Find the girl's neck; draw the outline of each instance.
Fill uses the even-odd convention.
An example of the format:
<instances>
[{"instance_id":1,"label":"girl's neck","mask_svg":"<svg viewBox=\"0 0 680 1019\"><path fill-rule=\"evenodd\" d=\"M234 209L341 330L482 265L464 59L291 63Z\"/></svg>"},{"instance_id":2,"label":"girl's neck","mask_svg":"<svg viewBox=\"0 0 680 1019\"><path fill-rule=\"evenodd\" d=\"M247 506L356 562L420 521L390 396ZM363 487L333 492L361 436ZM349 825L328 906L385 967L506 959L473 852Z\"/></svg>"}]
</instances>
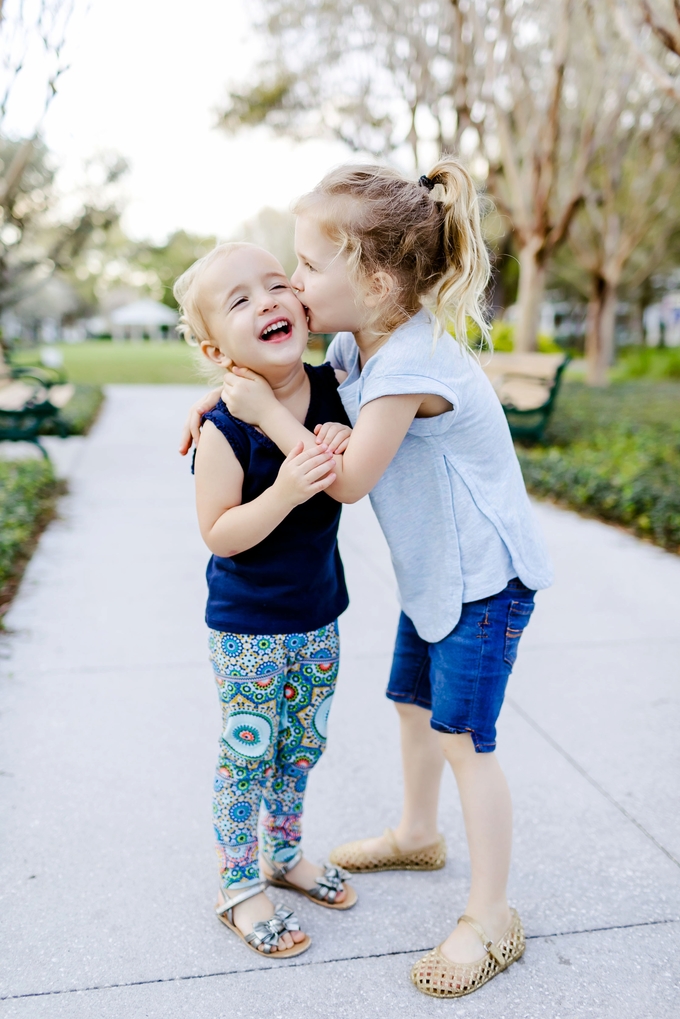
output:
<instances>
[{"instance_id":1,"label":"girl's neck","mask_svg":"<svg viewBox=\"0 0 680 1019\"><path fill-rule=\"evenodd\" d=\"M359 350L360 367L363 368L368 360L383 346L389 337L383 335L380 336L367 330L359 330L354 333L355 341Z\"/></svg>"},{"instance_id":2,"label":"girl's neck","mask_svg":"<svg viewBox=\"0 0 680 1019\"><path fill-rule=\"evenodd\" d=\"M266 378L276 398L290 410L299 420L304 421L308 410L310 389L309 381L302 359L292 366L276 369L267 374Z\"/></svg>"},{"instance_id":3,"label":"girl's neck","mask_svg":"<svg viewBox=\"0 0 680 1019\"><path fill-rule=\"evenodd\" d=\"M359 362L362 370L368 360L372 357L386 344L393 332L407 321L409 321L409 316L407 315L396 325L391 334L377 334L368 330L358 330L353 334L359 351ZM419 312L414 312L412 318Z\"/></svg>"}]
</instances>

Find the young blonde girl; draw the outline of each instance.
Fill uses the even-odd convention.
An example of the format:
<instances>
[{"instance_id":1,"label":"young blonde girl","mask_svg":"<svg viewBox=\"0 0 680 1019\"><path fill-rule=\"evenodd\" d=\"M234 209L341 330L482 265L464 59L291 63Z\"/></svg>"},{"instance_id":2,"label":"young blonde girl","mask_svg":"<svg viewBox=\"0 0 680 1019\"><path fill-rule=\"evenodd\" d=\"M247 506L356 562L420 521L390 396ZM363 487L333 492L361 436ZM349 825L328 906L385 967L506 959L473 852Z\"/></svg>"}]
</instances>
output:
<instances>
[{"instance_id":1,"label":"young blonde girl","mask_svg":"<svg viewBox=\"0 0 680 1019\"><path fill-rule=\"evenodd\" d=\"M410 976L418 990L437 997L455 997L472 992L520 957L526 946L521 921L506 899L512 824L510 793L496 757L496 723L521 636L533 609L535 591L551 584L550 566L530 507L502 408L476 359L466 349L466 327L470 318L486 333L482 303L490 264L481 231L478 194L468 173L456 159L444 158L416 183L394 170L376 166L344 166L334 171L297 203L296 249L299 263L291 281L305 307L312 332L338 332L329 352L331 363L348 374L339 391L354 429L344 454L335 457L337 478L327 492L342 502L354 502L368 493L391 550L402 608L387 696L395 702L401 723L405 797L402 818L393 832L338 847L330 859L355 871L443 867L445 848L437 830L438 789L445 761L452 767L461 797L471 863L471 886L465 912L446 939L414 965ZM243 370L227 375L223 396L231 411L261 428L286 453L300 441L325 447L334 430L318 427L315 439L279 405L256 373Z\"/></svg>"},{"instance_id":2,"label":"young blonde girl","mask_svg":"<svg viewBox=\"0 0 680 1019\"><path fill-rule=\"evenodd\" d=\"M305 952L311 943L291 909L275 907L265 892L269 882L296 891L326 908L345 910L356 902L356 893L342 882L349 875L335 866L319 868L304 859L300 845L303 804L308 775L325 749L327 721L338 671L339 649L337 618L348 602L337 542L340 507L324 493L335 478L332 453L297 443L285 458L268 438L218 404L208 414L195 460L196 500L200 531L212 555L207 571L209 647L222 710L222 734L214 784L213 817L220 871L218 918L254 950L281 958ZM181 330L215 366L253 365L271 395L304 429L336 417L338 446L349 432L337 391L339 378L328 364L312 368L301 361L308 337L305 313L275 257L250 244L225 244L198 261L177 282L174 290L182 311Z\"/></svg>"}]
</instances>

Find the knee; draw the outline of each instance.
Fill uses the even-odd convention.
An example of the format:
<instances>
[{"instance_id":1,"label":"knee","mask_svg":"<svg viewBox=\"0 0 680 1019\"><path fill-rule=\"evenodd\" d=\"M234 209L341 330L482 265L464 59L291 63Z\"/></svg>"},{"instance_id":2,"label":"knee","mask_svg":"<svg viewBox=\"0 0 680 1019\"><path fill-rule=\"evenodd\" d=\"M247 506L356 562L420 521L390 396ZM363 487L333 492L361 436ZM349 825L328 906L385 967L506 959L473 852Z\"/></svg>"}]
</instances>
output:
<instances>
[{"instance_id":1,"label":"knee","mask_svg":"<svg viewBox=\"0 0 680 1019\"><path fill-rule=\"evenodd\" d=\"M473 741L470 733L446 733L440 732L439 735L443 753L448 761L454 769L465 765L476 757L476 753Z\"/></svg>"},{"instance_id":2,"label":"knee","mask_svg":"<svg viewBox=\"0 0 680 1019\"><path fill-rule=\"evenodd\" d=\"M394 704L402 724L410 726L425 726L430 727L431 711L414 704L395 701Z\"/></svg>"},{"instance_id":3,"label":"knee","mask_svg":"<svg viewBox=\"0 0 680 1019\"><path fill-rule=\"evenodd\" d=\"M285 755L281 763L281 769L284 775L297 780L305 780L308 775L319 761L326 748L326 742L325 740L312 747L305 747L303 751L294 754L289 757Z\"/></svg>"}]
</instances>

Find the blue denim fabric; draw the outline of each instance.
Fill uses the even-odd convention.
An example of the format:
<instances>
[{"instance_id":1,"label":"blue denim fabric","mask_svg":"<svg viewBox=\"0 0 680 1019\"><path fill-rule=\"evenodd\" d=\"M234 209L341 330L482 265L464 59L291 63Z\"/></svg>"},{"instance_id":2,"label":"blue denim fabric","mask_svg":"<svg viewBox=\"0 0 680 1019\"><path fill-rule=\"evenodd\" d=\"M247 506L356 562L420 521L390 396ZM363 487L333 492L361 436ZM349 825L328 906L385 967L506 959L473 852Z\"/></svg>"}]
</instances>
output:
<instances>
[{"instance_id":1,"label":"blue denim fabric","mask_svg":"<svg viewBox=\"0 0 680 1019\"><path fill-rule=\"evenodd\" d=\"M484 599L463 604L460 620L450 634L438 642L428 643L419 636L411 620L403 612L400 618L387 696L397 702L414 704L432 711L431 725L435 730L448 733L470 733L477 753L492 752L496 746L496 722L502 706L508 679L516 659L519 641L534 608L534 593L515 577L500 593Z\"/></svg>"}]
</instances>

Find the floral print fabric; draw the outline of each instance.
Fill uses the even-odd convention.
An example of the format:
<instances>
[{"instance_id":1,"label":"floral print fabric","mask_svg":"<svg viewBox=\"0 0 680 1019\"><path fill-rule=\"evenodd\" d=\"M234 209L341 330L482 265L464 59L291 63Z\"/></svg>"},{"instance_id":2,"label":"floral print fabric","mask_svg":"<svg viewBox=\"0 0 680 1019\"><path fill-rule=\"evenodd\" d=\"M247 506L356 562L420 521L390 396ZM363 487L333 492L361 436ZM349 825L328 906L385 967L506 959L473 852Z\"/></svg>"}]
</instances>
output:
<instances>
[{"instance_id":1,"label":"floral print fabric","mask_svg":"<svg viewBox=\"0 0 680 1019\"><path fill-rule=\"evenodd\" d=\"M222 886L259 880L258 851L274 862L288 862L296 852L301 838L301 817L308 774L325 749L328 718L339 667L339 629L336 622L315 631L280 635L243 635L209 631L210 655L222 707L222 729L213 800L213 815Z\"/></svg>"}]
</instances>

